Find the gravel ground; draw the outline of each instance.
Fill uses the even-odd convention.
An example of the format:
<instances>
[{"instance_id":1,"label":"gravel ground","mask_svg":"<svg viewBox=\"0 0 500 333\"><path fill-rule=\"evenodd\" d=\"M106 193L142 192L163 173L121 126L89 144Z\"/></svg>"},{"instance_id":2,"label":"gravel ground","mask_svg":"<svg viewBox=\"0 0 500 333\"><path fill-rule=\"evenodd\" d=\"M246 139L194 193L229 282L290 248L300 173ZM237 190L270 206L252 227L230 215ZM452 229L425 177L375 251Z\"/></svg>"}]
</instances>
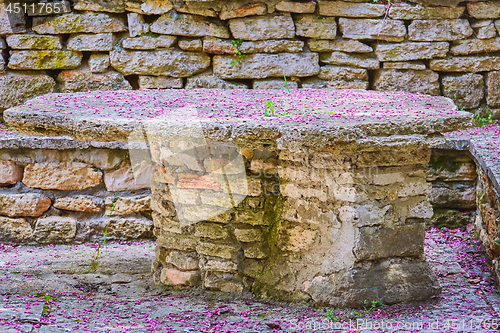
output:
<instances>
[{"instance_id":1,"label":"gravel ground","mask_svg":"<svg viewBox=\"0 0 500 333\"><path fill-rule=\"evenodd\" d=\"M149 266L154 253L154 242L131 243L127 242L107 244L98 251L92 244L72 246L65 245L23 246L0 245L0 332L58 333L63 332L327 332L498 332L500 325L500 298L479 243L462 230L430 229L426 237L426 255L443 288L442 294L429 302L390 306L368 303L366 310L313 308L306 304L284 304L253 299L251 293L235 296L199 290L181 291L160 291L153 285Z\"/></svg>"}]
</instances>

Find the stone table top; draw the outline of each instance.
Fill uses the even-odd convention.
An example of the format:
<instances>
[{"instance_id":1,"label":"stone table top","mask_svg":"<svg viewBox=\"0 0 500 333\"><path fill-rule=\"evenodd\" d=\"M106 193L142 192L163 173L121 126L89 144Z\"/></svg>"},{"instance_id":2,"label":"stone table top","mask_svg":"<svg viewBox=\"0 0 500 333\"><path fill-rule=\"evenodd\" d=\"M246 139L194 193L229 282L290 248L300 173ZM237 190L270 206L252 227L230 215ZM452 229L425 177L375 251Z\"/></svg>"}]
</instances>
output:
<instances>
[{"instance_id":1,"label":"stone table top","mask_svg":"<svg viewBox=\"0 0 500 333\"><path fill-rule=\"evenodd\" d=\"M311 90L301 89L290 92L283 90L169 90L89 92L85 93L53 93L40 96L4 112L4 119L20 134L57 136L66 135L82 141L127 141L131 133L143 124L155 124L156 128L164 131L171 130L171 126L185 126L192 123L200 123L207 136L227 140L273 139L285 142L300 141L316 148L334 142L353 142L375 138L414 135L427 136L461 129L472 126L473 117L471 113L459 111L449 98L397 92L384 92L357 90Z\"/></svg>"}]
</instances>

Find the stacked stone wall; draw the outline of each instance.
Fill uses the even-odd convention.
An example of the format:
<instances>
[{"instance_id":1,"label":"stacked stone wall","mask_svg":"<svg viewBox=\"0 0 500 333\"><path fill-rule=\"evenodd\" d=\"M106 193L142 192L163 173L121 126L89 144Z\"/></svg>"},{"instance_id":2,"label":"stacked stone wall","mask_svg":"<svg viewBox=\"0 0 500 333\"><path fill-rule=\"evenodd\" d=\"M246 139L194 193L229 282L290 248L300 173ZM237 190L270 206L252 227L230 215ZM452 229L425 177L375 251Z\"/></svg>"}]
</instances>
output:
<instances>
[{"instance_id":1,"label":"stacked stone wall","mask_svg":"<svg viewBox=\"0 0 500 333\"><path fill-rule=\"evenodd\" d=\"M330 1L237 1L73 0L19 8L20 13L14 13L14 1L0 4L0 46L3 56L0 60L0 111L18 104L32 96L53 91L66 92L101 90L175 88L264 89L285 87L284 74L289 88L316 88L389 90L449 96L463 109L490 111L497 116L500 105L500 2L496 1L392 1L390 6L386 3Z\"/></svg>"}]
</instances>

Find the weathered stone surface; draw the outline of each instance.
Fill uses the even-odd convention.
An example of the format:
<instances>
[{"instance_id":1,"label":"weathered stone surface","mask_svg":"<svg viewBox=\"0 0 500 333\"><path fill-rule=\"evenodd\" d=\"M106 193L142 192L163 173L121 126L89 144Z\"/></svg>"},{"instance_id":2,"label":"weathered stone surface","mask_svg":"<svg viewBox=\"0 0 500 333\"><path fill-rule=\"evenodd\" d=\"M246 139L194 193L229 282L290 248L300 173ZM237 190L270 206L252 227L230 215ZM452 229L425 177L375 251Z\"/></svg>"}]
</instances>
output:
<instances>
[{"instance_id":1,"label":"weathered stone surface","mask_svg":"<svg viewBox=\"0 0 500 333\"><path fill-rule=\"evenodd\" d=\"M164 14L170 11L174 7L170 1L166 0L159 1L155 0L125 0L126 10L129 11L140 14L159 15Z\"/></svg>"},{"instance_id":2,"label":"weathered stone surface","mask_svg":"<svg viewBox=\"0 0 500 333\"><path fill-rule=\"evenodd\" d=\"M484 96L484 84L483 75L470 73L465 75L455 76L443 76L441 80L442 83L443 95L454 100L458 107L465 109L472 109L479 106Z\"/></svg>"},{"instance_id":3,"label":"weathered stone surface","mask_svg":"<svg viewBox=\"0 0 500 333\"><path fill-rule=\"evenodd\" d=\"M306 2L279 1L280 2L276 4L276 10L284 12L301 13L314 13L316 7L316 3L312 1Z\"/></svg>"},{"instance_id":4,"label":"weathered stone surface","mask_svg":"<svg viewBox=\"0 0 500 333\"><path fill-rule=\"evenodd\" d=\"M319 52L338 51L352 53L369 53L373 51L373 48L367 45L356 40L345 40L342 38L338 37L334 40L308 40L307 45L311 51L315 52Z\"/></svg>"},{"instance_id":5,"label":"weathered stone surface","mask_svg":"<svg viewBox=\"0 0 500 333\"><path fill-rule=\"evenodd\" d=\"M263 3L257 3L255 4L249 4L239 8L231 10L224 8L221 10L220 17L221 20L225 20L244 17L254 15L265 15L267 12L267 6Z\"/></svg>"},{"instance_id":6,"label":"weathered stone surface","mask_svg":"<svg viewBox=\"0 0 500 333\"><path fill-rule=\"evenodd\" d=\"M237 82L226 81L222 79L217 75L213 74L211 70L208 70L200 74L187 78L185 88L188 89L246 89L250 88L246 84Z\"/></svg>"},{"instance_id":7,"label":"weathered stone surface","mask_svg":"<svg viewBox=\"0 0 500 333\"><path fill-rule=\"evenodd\" d=\"M338 90L347 89L364 89L364 90L368 89L369 81L355 81L333 80L323 80L316 78L318 77L314 77L305 79L302 83L302 88L311 89L334 89Z\"/></svg>"},{"instance_id":8,"label":"weathered stone surface","mask_svg":"<svg viewBox=\"0 0 500 333\"><path fill-rule=\"evenodd\" d=\"M278 54L257 54L247 55L244 59L240 59L238 66L231 65L231 61L236 58L230 56L218 55L213 57L213 63L214 73L223 79L250 78L261 78L289 76L296 76L301 77L314 75L319 72L318 55L315 53L282 53Z\"/></svg>"},{"instance_id":9,"label":"weathered stone surface","mask_svg":"<svg viewBox=\"0 0 500 333\"><path fill-rule=\"evenodd\" d=\"M117 13L121 13L125 11L125 5L123 0L79 0L74 2L74 10L88 11L105 12Z\"/></svg>"},{"instance_id":10,"label":"weathered stone surface","mask_svg":"<svg viewBox=\"0 0 500 333\"><path fill-rule=\"evenodd\" d=\"M429 194L430 200L434 208L471 209L476 209L476 192L474 188L466 187L462 186L458 186L454 188L443 186L444 187L433 186Z\"/></svg>"},{"instance_id":11,"label":"weathered stone surface","mask_svg":"<svg viewBox=\"0 0 500 333\"><path fill-rule=\"evenodd\" d=\"M351 54L337 51L329 53L320 53L320 61L327 64L334 65L342 65L358 67L369 69L378 69L380 66L379 60L370 54Z\"/></svg>"},{"instance_id":12,"label":"weathered stone surface","mask_svg":"<svg viewBox=\"0 0 500 333\"><path fill-rule=\"evenodd\" d=\"M366 69L341 66L330 66L322 66L318 75L318 79L329 80L338 80L353 81L357 80L366 81L368 80L368 73Z\"/></svg>"},{"instance_id":13,"label":"weathered stone surface","mask_svg":"<svg viewBox=\"0 0 500 333\"><path fill-rule=\"evenodd\" d=\"M86 70L74 70L72 71L63 71L57 76L57 80L61 92L84 92L94 90L106 91L111 90L131 90L132 87L122 74L114 71L110 71L102 73L93 73Z\"/></svg>"},{"instance_id":14,"label":"weathered stone surface","mask_svg":"<svg viewBox=\"0 0 500 333\"><path fill-rule=\"evenodd\" d=\"M149 238L152 236L153 226L153 221L146 218L124 217L115 217L111 216L109 220L107 227L107 233L108 237L113 238L113 237L121 239L132 239Z\"/></svg>"},{"instance_id":15,"label":"weathered stone surface","mask_svg":"<svg viewBox=\"0 0 500 333\"><path fill-rule=\"evenodd\" d=\"M52 2L49 4L41 2L37 3L38 2L32 3L27 3L30 4L26 7L26 11L29 16L42 16L53 15L57 12L58 14L67 13L71 12L71 5L69 1L63 0L65 1L60 1Z\"/></svg>"},{"instance_id":16,"label":"weathered stone surface","mask_svg":"<svg viewBox=\"0 0 500 333\"><path fill-rule=\"evenodd\" d=\"M201 39L189 39L183 38L178 41L178 45L182 50L189 51L202 51L203 48Z\"/></svg>"},{"instance_id":17,"label":"weathered stone surface","mask_svg":"<svg viewBox=\"0 0 500 333\"><path fill-rule=\"evenodd\" d=\"M43 195L37 194L27 193L25 194L0 194L0 214L9 216L10 217L34 217L41 216L44 212L48 210L51 204L51 200Z\"/></svg>"},{"instance_id":18,"label":"weathered stone surface","mask_svg":"<svg viewBox=\"0 0 500 333\"><path fill-rule=\"evenodd\" d=\"M9 47L13 49L24 49L41 50L58 49L62 49L62 36L33 35L35 34L26 34L24 35L10 35L6 37L6 41Z\"/></svg>"},{"instance_id":19,"label":"weathered stone surface","mask_svg":"<svg viewBox=\"0 0 500 333\"><path fill-rule=\"evenodd\" d=\"M8 12L7 9L8 5L12 2L5 2L0 3L0 35L11 34L22 33L26 32L26 21L24 13L21 11L18 13L12 12Z\"/></svg>"},{"instance_id":20,"label":"weathered stone surface","mask_svg":"<svg viewBox=\"0 0 500 333\"><path fill-rule=\"evenodd\" d=\"M413 20L444 19L457 19L461 17L464 12L465 7L456 7L452 8L448 7L426 7L419 5L412 5L404 3L393 4L389 10L389 17L393 19L408 20Z\"/></svg>"},{"instance_id":21,"label":"weathered stone surface","mask_svg":"<svg viewBox=\"0 0 500 333\"><path fill-rule=\"evenodd\" d=\"M116 215L124 215L147 211L151 210L150 205L151 200L151 196L137 196L133 197L107 197L105 200L105 215L109 216Z\"/></svg>"},{"instance_id":22,"label":"weathered stone surface","mask_svg":"<svg viewBox=\"0 0 500 333\"><path fill-rule=\"evenodd\" d=\"M280 248L284 251L288 251L297 252L306 250L310 248L314 241L318 233L316 230L305 229L300 226L296 226L286 231L278 237L281 243Z\"/></svg>"},{"instance_id":23,"label":"weathered stone surface","mask_svg":"<svg viewBox=\"0 0 500 333\"><path fill-rule=\"evenodd\" d=\"M162 89L179 88L183 88L183 82L182 78L177 78L165 76L142 76L142 74L139 78L139 87L149 89Z\"/></svg>"},{"instance_id":24,"label":"weathered stone surface","mask_svg":"<svg viewBox=\"0 0 500 333\"><path fill-rule=\"evenodd\" d=\"M474 73L479 72L500 70L500 58L495 56L471 56L467 57L464 56L460 57L449 57L445 59L434 59L429 62L429 67L431 70L443 72L470 72Z\"/></svg>"},{"instance_id":25,"label":"weathered stone surface","mask_svg":"<svg viewBox=\"0 0 500 333\"><path fill-rule=\"evenodd\" d=\"M157 246L160 246L169 249L185 251L195 251L196 246L199 242L197 238L190 236L168 233L162 233L160 237L158 238L157 242Z\"/></svg>"},{"instance_id":26,"label":"weathered stone surface","mask_svg":"<svg viewBox=\"0 0 500 333\"><path fill-rule=\"evenodd\" d=\"M222 38L230 38L229 33L226 27L217 21L204 18L204 17L185 14L178 14L176 18L174 18L168 14L163 15L150 26L150 30L155 33L171 35L177 35L194 37L203 36L208 36Z\"/></svg>"},{"instance_id":27,"label":"weathered stone surface","mask_svg":"<svg viewBox=\"0 0 500 333\"><path fill-rule=\"evenodd\" d=\"M6 42L3 37L1 38L0 39L0 50L3 50L7 48L7 46Z\"/></svg>"},{"instance_id":28,"label":"weathered stone surface","mask_svg":"<svg viewBox=\"0 0 500 333\"><path fill-rule=\"evenodd\" d=\"M127 27L123 19L103 13L95 13L89 12L84 14L70 13L56 16L40 17L33 18L33 31L39 34L59 34L82 33L105 33L126 31Z\"/></svg>"},{"instance_id":29,"label":"weathered stone surface","mask_svg":"<svg viewBox=\"0 0 500 333\"><path fill-rule=\"evenodd\" d=\"M150 172L146 171L138 175L137 180L135 176L129 163L124 163L121 167L116 170L112 171L108 171L104 173L103 179L107 189L112 192L119 191L136 190L138 189L150 187L151 180L150 179Z\"/></svg>"},{"instance_id":30,"label":"weathered stone surface","mask_svg":"<svg viewBox=\"0 0 500 333\"><path fill-rule=\"evenodd\" d=\"M238 272L238 265L231 261L221 260L210 259L212 260L202 260L200 263L200 268L205 272L214 272L212 271L221 272L234 272L234 273Z\"/></svg>"},{"instance_id":31,"label":"weathered stone surface","mask_svg":"<svg viewBox=\"0 0 500 333\"><path fill-rule=\"evenodd\" d=\"M40 50L38 51L10 51L10 56L8 66L13 69L41 70L46 69L74 69L81 65L82 55L80 52L76 51L48 50Z\"/></svg>"},{"instance_id":32,"label":"weathered stone surface","mask_svg":"<svg viewBox=\"0 0 500 333\"><path fill-rule=\"evenodd\" d=\"M379 44L375 46L375 54L380 61L406 61L424 59L445 58L449 50L449 44L446 42L433 42L409 43L393 44Z\"/></svg>"},{"instance_id":33,"label":"weathered stone surface","mask_svg":"<svg viewBox=\"0 0 500 333\"><path fill-rule=\"evenodd\" d=\"M467 19L453 19L451 20L415 20L408 26L408 32L409 40L414 41L453 41L467 38L473 34L473 31Z\"/></svg>"},{"instance_id":34,"label":"weathered stone surface","mask_svg":"<svg viewBox=\"0 0 500 333\"><path fill-rule=\"evenodd\" d=\"M220 258L230 259L236 254L237 250L235 247L227 245L207 243L205 242L199 242L196 247L196 251L200 254L216 257L222 257Z\"/></svg>"},{"instance_id":35,"label":"weathered stone surface","mask_svg":"<svg viewBox=\"0 0 500 333\"><path fill-rule=\"evenodd\" d=\"M161 272L160 280L163 284L168 285L193 286L198 286L201 280L201 275L200 271L180 271L176 269L172 268L163 268Z\"/></svg>"},{"instance_id":36,"label":"weathered stone surface","mask_svg":"<svg viewBox=\"0 0 500 333\"><path fill-rule=\"evenodd\" d=\"M385 19L387 20L367 19L357 19L339 18L339 26L344 38L353 39L381 40L397 42L403 41L406 35L406 28L403 21L399 20Z\"/></svg>"},{"instance_id":37,"label":"weathered stone surface","mask_svg":"<svg viewBox=\"0 0 500 333\"><path fill-rule=\"evenodd\" d=\"M487 100L488 106L493 107L500 107L500 72L498 71L493 71L495 72L490 72L486 74L487 96Z\"/></svg>"},{"instance_id":38,"label":"weathered stone surface","mask_svg":"<svg viewBox=\"0 0 500 333\"><path fill-rule=\"evenodd\" d=\"M102 73L106 71L110 65L110 61L109 54L107 53L92 53L89 58L88 62L89 68L92 73Z\"/></svg>"},{"instance_id":39,"label":"weathered stone surface","mask_svg":"<svg viewBox=\"0 0 500 333\"><path fill-rule=\"evenodd\" d=\"M22 166L15 163L15 162L3 160L0 160L0 186L11 184L15 184L22 180L24 170Z\"/></svg>"},{"instance_id":40,"label":"weathered stone surface","mask_svg":"<svg viewBox=\"0 0 500 333\"><path fill-rule=\"evenodd\" d=\"M73 240L76 235L76 231L77 227L75 219L70 217L51 216L46 218L40 218L36 221L35 228L33 235L34 240L40 243L52 243L69 242Z\"/></svg>"},{"instance_id":41,"label":"weathered stone surface","mask_svg":"<svg viewBox=\"0 0 500 333\"><path fill-rule=\"evenodd\" d=\"M194 253L176 251L172 251L165 257L165 262L173 265L177 268L182 271L190 271L199 269L199 260Z\"/></svg>"},{"instance_id":42,"label":"weathered stone surface","mask_svg":"<svg viewBox=\"0 0 500 333\"><path fill-rule=\"evenodd\" d=\"M500 3L493 1L487 1L485 2L467 3L467 9L470 16L481 19L496 18L500 17Z\"/></svg>"},{"instance_id":43,"label":"weathered stone surface","mask_svg":"<svg viewBox=\"0 0 500 333\"><path fill-rule=\"evenodd\" d=\"M319 7L319 15L332 16L348 17L357 18L370 18L381 17L386 13L386 9L384 4L367 3L359 3L339 1L319 1L318 5Z\"/></svg>"},{"instance_id":44,"label":"weathered stone surface","mask_svg":"<svg viewBox=\"0 0 500 333\"><path fill-rule=\"evenodd\" d=\"M357 165L366 167L371 166L379 166L377 167L386 166L407 165L424 164L429 163L431 155L431 150L429 149L415 148L417 149L397 150L386 150L370 152L364 152L358 156ZM424 180L416 178L420 181L417 184L417 188L425 189L429 186L422 181ZM406 187L411 184L405 184L406 186L401 190L405 190L405 187L409 190L411 190L411 188ZM386 196L387 192L388 191L384 191Z\"/></svg>"},{"instance_id":45,"label":"weathered stone surface","mask_svg":"<svg viewBox=\"0 0 500 333\"><path fill-rule=\"evenodd\" d=\"M75 51L109 51L113 49L114 45L114 37L112 33L99 33L97 34L74 34L70 36L67 42L67 49Z\"/></svg>"},{"instance_id":46,"label":"weathered stone surface","mask_svg":"<svg viewBox=\"0 0 500 333\"><path fill-rule=\"evenodd\" d=\"M406 62L384 62L383 64L383 68L386 69L404 69L421 70L425 70L426 66L423 61L410 61Z\"/></svg>"},{"instance_id":47,"label":"weathered stone surface","mask_svg":"<svg viewBox=\"0 0 500 333\"><path fill-rule=\"evenodd\" d=\"M245 54L252 53L274 53L289 52L294 53L302 51L304 46L304 42L299 40L288 40L280 39L278 40L273 40L251 41L246 41L242 42L238 48L240 52Z\"/></svg>"},{"instance_id":48,"label":"weathered stone surface","mask_svg":"<svg viewBox=\"0 0 500 333\"><path fill-rule=\"evenodd\" d=\"M160 35L162 36L155 37L145 36L133 38L128 38L122 41L122 45L124 49L146 50L152 50L156 48L168 48L174 44L177 38L173 36L168 36Z\"/></svg>"},{"instance_id":49,"label":"weathered stone surface","mask_svg":"<svg viewBox=\"0 0 500 333\"><path fill-rule=\"evenodd\" d=\"M195 232L195 237L199 237L213 239L226 239L229 235L229 234L226 227L220 225L215 223L199 223L196 225Z\"/></svg>"},{"instance_id":50,"label":"weathered stone surface","mask_svg":"<svg viewBox=\"0 0 500 333\"><path fill-rule=\"evenodd\" d=\"M380 69L375 73L374 88L376 90L391 91L404 91L432 95L440 95L439 74L429 70L422 71L387 69Z\"/></svg>"},{"instance_id":51,"label":"weathered stone surface","mask_svg":"<svg viewBox=\"0 0 500 333\"><path fill-rule=\"evenodd\" d=\"M264 244L258 244L254 243L252 244L248 244L243 247L244 253L245 258L259 259L263 259L268 257L269 250L268 249Z\"/></svg>"},{"instance_id":52,"label":"weathered stone surface","mask_svg":"<svg viewBox=\"0 0 500 333\"><path fill-rule=\"evenodd\" d=\"M60 209L64 210L85 212L92 213L98 213L102 211L102 204L98 202L91 197L79 196L75 197L69 197L57 198L54 203L54 207Z\"/></svg>"},{"instance_id":53,"label":"weathered stone surface","mask_svg":"<svg viewBox=\"0 0 500 333\"><path fill-rule=\"evenodd\" d=\"M495 52L500 51L500 38L493 38L491 39L470 39L457 41L452 44L450 49L450 53L454 55L464 55L481 53L486 52Z\"/></svg>"},{"instance_id":54,"label":"weathered stone surface","mask_svg":"<svg viewBox=\"0 0 500 333\"><path fill-rule=\"evenodd\" d=\"M28 164L25 168L23 183L28 187L45 189L68 190L81 190L87 188L96 186L101 183L102 173L91 166L87 164L79 162L66 162L62 163L40 163Z\"/></svg>"},{"instance_id":55,"label":"weathered stone surface","mask_svg":"<svg viewBox=\"0 0 500 333\"><path fill-rule=\"evenodd\" d=\"M26 72L8 71L4 73L0 73L0 110L6 109L20 104L24 102L28 99L43 94L53 92L56 84L54 79L42 72L32 72L30 71Z\"/></svg>"},{"instance_id":56,"label":"weathered stone surface","mask_svg":"<svg viewBox=\"0 0 500 333\"><path fill-rule=\"evenodd\" d=\"M493 38L497 36L497 32L494 24L492 20L479 20L475 22L470 23L472 28L473 28L475 33L474 35L479 39L488 39Z\"/></svg>"},{"instance_id":57,"label":"weathered stone surface","mask_svg":"<svg viewBox=\"0 0 500 333\"><path fill-rule=\"evenodd\" d=\"M137 13L128 13L127 15L128 27L130 37L134 37L139 36L148 32L149 30L149 25L145 23L145 21L142 15Z\"/></svg>"},{"instance_id":58,"label":"weathered stone surface","mask_svg":"<svg viewBox=\"0 0 500 333\"><path fill-rule=\"evenodd\" d=\"M336 39L337 30L337 26L336 21L334 17L324 17L311 14L299 14L294 17L294 21L296 30L296 35L300 36L313 38L332 39Z\"/></svg>"},{"instance_id":59,"label":"weathered stone surface","mask_svg":"<svg viewBox=\"0 0 500 333\"><path fill-rule=\"evenodd\" d=\"M28 239L32 236L33 231L31 225L23 218L17 219L13 219L5 217L0 216L0 242L10 242L8 241L17 242L22 242Z\"/></svg>"},{"instance_id":60,"label":"weathered stone surface","mask_svg":"<svg viewBox=\"0 0 500 333\"><path fill-rule=\"evenodd\" d=\"M235 229L234 232L236 239L240 242L246 242L244 243L251 242L258 242L263 241L263 234L261 230L257 229Z\"/></svg>"},{"instance_id":61,"label":"weathered stone surface","mask_svg":"<svg viewBox=\"0 0 500 333\"><path fill-rule=\"evenodd\" d=\"M177 2L174 6L174 9L178 12L203 16L210 17L217 17L219 9L220 9L220 5L210 1L208 2L184 2L182 5Z\"/></svg>"},{"instance_id":62,"label":"weathered stone surface","mask_svg":"<svg viewBox=\"0 0 500 333\"><path fill-rule=\"evenodd\" d=\"M275 78L277 79L270 79L254 80L253 85L253 89L285 89L287 83L289 91L290 90L294 90L298 88L298 83L296 82L287 80L285 84L285 80L280 78Z\"/></svg>"},{"instance_id":63,"label":"weathered stone surface","mask_svg":"<svg viewBox=\"0 0 500 333\"><path fill-rule=\"evenodd\" d=\"M271 16L258 16L233 19L229 21L229 27L231 32L235 39L251 40L251 41L281 38L293 38L295 34L295 27L291 16L288 12L284 14Z\"/></svg>"},{"instance_id":64,"label":"weathered stone surface","mask_svg":"<svg viewBox=\"0 0 500 333\"><path fill-rule=\"evenodd\" d=\"M207 54L172 50L140 51L127 51L110 51L110 57L111 65L117 70L125 75L129 75L133 74L140 75L163 75L175 77L186 77L201 72L210 66L210 58Z\"/></svg>"},{"instance_id":65,"label":"weathered stone surface","mask_svg":"<svg viewBox=\"0 0 500 333\"><path fill-rule=\"evenodd\" d=\"M213 54L236 54L238 49L233 45L231 41L213 38L205 38L203 41L203 52Z\"/></svg>"}]
</instances>

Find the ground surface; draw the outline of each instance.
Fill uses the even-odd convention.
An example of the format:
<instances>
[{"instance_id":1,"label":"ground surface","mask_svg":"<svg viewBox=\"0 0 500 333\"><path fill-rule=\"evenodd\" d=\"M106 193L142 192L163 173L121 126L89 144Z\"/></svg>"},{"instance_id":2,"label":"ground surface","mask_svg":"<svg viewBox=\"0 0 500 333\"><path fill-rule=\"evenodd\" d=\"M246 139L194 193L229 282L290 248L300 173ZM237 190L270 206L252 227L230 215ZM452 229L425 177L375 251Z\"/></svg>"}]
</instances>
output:
<instances>
[{"instance_id":1,"label":"ground surface","mask_svg":"<svg viewBox=\"0 0 500 333\"><path fill-rule=\"evenodd\" d=\"M357 325L380 325L374 332L494 332L500 309L500 296L495 290L493 279L478 243L465 232L433 229L427 233L426 255L443 288L442 296L429 302L400 306L378 306L367 313L361 310L334 310L329 319L328 309L311 308L303 304L284 304L254 300L249 294L236 297L201 291L179 292L161 292L151 283L150 263L154 253L154 242L109 244L99 250L101 257L96 257L97 251L91 244L74 246L13 246L6 245L0 246L0 332L184 332L313 332L317 331L336 332L369 332L370 330L356 330ZM407 323L424 323L424 329L401 329ZM388 323L394 325L387 330ZM98 262L96 268L92 261Z\"/></svg>"}]
</instances>

